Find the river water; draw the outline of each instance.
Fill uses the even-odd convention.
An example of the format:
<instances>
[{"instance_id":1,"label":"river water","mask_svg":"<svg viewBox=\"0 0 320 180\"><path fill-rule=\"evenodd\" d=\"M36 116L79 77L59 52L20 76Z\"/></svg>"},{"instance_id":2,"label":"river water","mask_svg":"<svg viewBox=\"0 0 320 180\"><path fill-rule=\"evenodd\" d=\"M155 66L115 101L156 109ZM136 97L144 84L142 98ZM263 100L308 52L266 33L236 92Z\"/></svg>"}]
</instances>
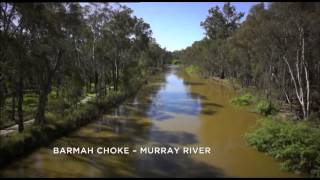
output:
<instances>
[{"instance_id":1,"label":"river water","mask_svg":"<svg viewBox=\"0 0 320 180\"><path fill-rule=\"evenodd\" d=\"M65 137L59 139L47 146L40 148L22 159L11 163L0 171L0 177L173 177L269 177L298 177L295 174L281 171L279 164L274 159L247 146L244 140L243 136L255 123L258 116L247 109L234 107L229 103L230 98L236 94L232 89L217 82L181 72L177 67L173 67L154 78L149 84L142 88L136 96L128 100L118 107L103 115L97 120ZM151 147L161 146L170 147L179 147L183 146L194 147L202 146L211 147L212 153L203 155L198 154L188 155L184 154L172 155L144 155L137 153L131 153L127 155L100 155L96 154L84 155L53 155L53 147L68 147L66 146L97 147L127 146L134 150L142 146Z\"/></svg>"}]
</instances>

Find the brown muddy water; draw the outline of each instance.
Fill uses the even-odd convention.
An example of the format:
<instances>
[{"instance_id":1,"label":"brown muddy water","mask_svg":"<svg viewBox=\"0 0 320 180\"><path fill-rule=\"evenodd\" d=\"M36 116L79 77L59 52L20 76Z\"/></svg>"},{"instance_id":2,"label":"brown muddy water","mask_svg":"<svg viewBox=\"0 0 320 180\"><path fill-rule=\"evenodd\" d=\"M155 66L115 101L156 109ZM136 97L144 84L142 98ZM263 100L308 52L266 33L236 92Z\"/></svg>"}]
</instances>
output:
<instances>
[{"instance_id":1,"label":"brown muddy water","mask_svg":"<svg viewBox=\"0 0 320 180\"><path fill-rule=\"evenodd\" d=\"M243 137L246 132L251 129L258 117L247 109L234 107L229 103L230 98L236 94L232 89L217 82L181 72L177 67L172 67L167 71L161 74L139 91L137 95L90 124L67 136L57 140L47 147L40 148L24 158L11 163L0 171L0 177L173 177L286 177L298 177L295 174L281 171L279 164L274 159L247 146ZM167 147L186 146L208 146L212 148L212 153L204 155L187 155L183 154L173 155L144 155L137 153L131 153L127 155L101 155L95 154L83 155L53 155L53 147L68 147L66 146L95 147L127 146L134 149L143 146L163 146Z\"/></svg>"}]
</instances>

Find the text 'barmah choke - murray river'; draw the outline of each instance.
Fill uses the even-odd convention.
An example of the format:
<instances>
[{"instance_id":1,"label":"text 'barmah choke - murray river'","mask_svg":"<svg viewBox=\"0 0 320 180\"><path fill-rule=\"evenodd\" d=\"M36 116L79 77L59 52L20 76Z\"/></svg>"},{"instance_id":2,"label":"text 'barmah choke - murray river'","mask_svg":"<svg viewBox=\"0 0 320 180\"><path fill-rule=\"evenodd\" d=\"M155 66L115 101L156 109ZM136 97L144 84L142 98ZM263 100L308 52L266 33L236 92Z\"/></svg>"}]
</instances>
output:
<instances>
[{"instance_id":1,"label":"text 'barmah choke - murray river'","mask_svg":"<svg viewBox=\"0 0 320 180\"><path fill-rule=\"evenodd\" d=\"M141 147L137 149L130 149L130 147L95 147L97 148L91 147L64 147L58 148L60 147L54 147L53 150L53 154L57 155L66 154L95 154L95 153L100 155L103 154L110 154L114 155L119 154L128 155L131 153L147 154L151 155L156 154L188 154L186 155L195 154L210 154L211 152L211 148L209 147Z\"/></svg>"}]
</instances>

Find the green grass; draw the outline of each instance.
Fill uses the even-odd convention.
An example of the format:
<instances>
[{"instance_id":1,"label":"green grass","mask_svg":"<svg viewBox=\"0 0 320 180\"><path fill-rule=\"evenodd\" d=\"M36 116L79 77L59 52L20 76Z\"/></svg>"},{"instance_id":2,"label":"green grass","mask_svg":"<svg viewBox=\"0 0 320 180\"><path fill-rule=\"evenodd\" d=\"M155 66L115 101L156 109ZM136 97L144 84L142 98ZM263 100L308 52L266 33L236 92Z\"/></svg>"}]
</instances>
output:
<instances>
[{"instance_id":1,"label":"green grass","mask_svg":"<svg viewBox=\"0 0 320 180\"><path fill-rule=\"evenodd\" d=\"M253 131L246 134L245 138L248 144L258 150L266 153L281 161L281 167L283 170L300 172L308 175L312 177L320 177L320 131L319 127L315 127L305 122L300 122L284 121L273 116L267 118L259 119L257 122L257 127Z\"/></svg>"},{"instance_id":2,"label":"green grass","mask_svg":"<svg viewBox=\"0 0 320 180\"><path fill-rule=\"evenodd\" d=\"M22 106L24 118L24 121L27 121L33 119L38 105L38 95L35 93L31 92L25 94L23 99L24 99ZM66 109L70 107L64 100L57 98L56 97L56 93L57 92L53 91L48 95L48 103L47 108L49 111L53 111L58 113L62 113L64 109ZM6 99L6 103L4 113L5 111L4 116L1 121L0 124L0 129L6 128L12 126L16 124L16 122L12 121L11 117L12 105L12 99L11 97Z\"/></svg>"},{"instance_id":3,"label":"green grass","mask_svg":"<svg viewBox=\"0 0 320 180\"><path fill-rule=\"evenodd\" d=\"M34 114L35 113L38 101L38 95L37 95L34 93L28 93L24 95L24 100L22 105L23 109L24 119L26 121L32 119ZM6 99L6 104L5 104L2 116L2 118L0 121L0 129L6 128L16 124L16 122L12 121L11 117L12 107L12 98L10 97Z\"/></svg>"},{"instance_id":4,"label":"green grass","mask_svg":"<svg viewBox=\"0 0 320 180\"><path fill-rule=\"evenodd\" d=\"M248 93L246 93L246 94L238 96L235 97L231 99L231 104L235 105L236 106L246 106L250 105L254 102L255 98L254 96Z\"/></svg>"}]
</instances>

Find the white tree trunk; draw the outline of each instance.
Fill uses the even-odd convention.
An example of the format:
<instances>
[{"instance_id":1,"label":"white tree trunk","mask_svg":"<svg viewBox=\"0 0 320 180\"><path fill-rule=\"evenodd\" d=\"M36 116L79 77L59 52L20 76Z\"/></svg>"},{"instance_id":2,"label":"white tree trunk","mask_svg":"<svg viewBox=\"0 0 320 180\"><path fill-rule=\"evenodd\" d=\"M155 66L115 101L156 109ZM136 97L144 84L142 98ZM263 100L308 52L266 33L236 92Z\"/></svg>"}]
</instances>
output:
<instances>
[{"instance_id":1,"label":"white tree trunk","mask_svg":"<svg viewBox=\"0 0 320 180\"><path fill-rule=\"evenodd\" d=\"M301 108L303 115L303 120L307 120L309 116L310 106L310 84L308 70L307 64L305 61L305 47L304 36L304 32L302 27L299 27L299 45L297 49L296 63L295 64L296 68L296 72L294 72L288 61L288 60L284 55L284 60L287 65L289 72L290 75L293 82L296 95L297 98L301 106ZM305 77L305 79L303 79L303 78L303 73Z\"/></svg>"}]
</instances>

